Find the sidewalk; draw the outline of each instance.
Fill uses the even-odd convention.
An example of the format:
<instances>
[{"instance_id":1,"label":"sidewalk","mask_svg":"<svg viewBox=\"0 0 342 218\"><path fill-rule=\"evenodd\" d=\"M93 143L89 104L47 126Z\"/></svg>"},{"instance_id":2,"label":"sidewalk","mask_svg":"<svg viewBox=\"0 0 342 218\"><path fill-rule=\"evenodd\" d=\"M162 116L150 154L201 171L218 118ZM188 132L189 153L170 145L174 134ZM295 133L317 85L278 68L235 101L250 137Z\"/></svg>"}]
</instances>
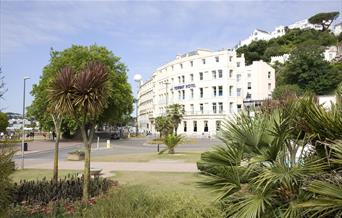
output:
<instances>
[{"instance_id":1,"label":"sidewalk","mask_svg":"<svg viewBox=\"0 0 342 218\"><path fill-rule=\"evenodd\" d=\"M112 171L138 171L161 172L199 172L195 163L184 163L176 161L168 161L162 160L160 161L156 161L144 163L145 162L92 162L91 165L92 168L97 168L102 169L103 176L108 177L113 175ZM38 163L33 159L25 159L25 168L36 169L53 169L53 161L49 160L43 163ZM59 169L70 170L83 170L84 166L84 161L59 161Z\"/></svg>"}]
</instances>

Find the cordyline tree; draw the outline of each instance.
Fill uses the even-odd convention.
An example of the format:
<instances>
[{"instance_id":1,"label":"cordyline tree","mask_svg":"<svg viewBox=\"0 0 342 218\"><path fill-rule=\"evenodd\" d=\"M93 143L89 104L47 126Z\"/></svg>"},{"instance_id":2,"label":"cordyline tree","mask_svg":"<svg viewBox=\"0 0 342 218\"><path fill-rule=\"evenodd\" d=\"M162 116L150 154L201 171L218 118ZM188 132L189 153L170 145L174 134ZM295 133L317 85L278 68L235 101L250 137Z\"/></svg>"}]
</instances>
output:
<instances>
[{"instance_id":1,"label":"cordyline tree","mask_svg":"<svg viewBox=\"0 0 342 218\"><path fill-rule=\"evenodd\" d=\"M62 51L56 51L52 49L50 53L50 63L44 67L39 83L34 85L31 93L34 99L31 105L28 109L28 114L36 119L40 124L41 129L49 131L53 128L57 134L56 141L58 138L58 129L55 128L60 126L60 137L62 134L67 135L77 130L77 126L75 119L69 115L59 114L60 110L54 111L48 100L48 91L52 81L53 81L64 67L69 66L74 72L76 74L80 72L88 65L89 61L97 61L105 65L108 70L111 83L111 93L107 108L100 114L100 119L99 123L108 123L110 124L120 122L132 112L133 108L133 100L131 88L127 81L127 68L120 60L120 58L116 56L110 51L104 47L95 45L89 46L85 46L73 45L73 46ZM54 174L57 179L58 173L58 146L55 146L55 158ZM60 122L53 122L59 120L60 117ZM54 115L56 119L53 118Z\"/></svg>"},{"instance_id":2,"label":"cordyline tree","mask_svg":"<svg viewBox=\"0 0 342 218\"><path fill-rule=\"evenodd\" d=\"M334 20L339 16L339 12L337 11L333 12L321 13L319 13L309 18L309 22L312 24L318 24L322 26L322 31L328 30L328 29Z\"/></svg>"},{"instance_id":3,"label":"cordyline tree","mask_svg":"<svg viewBox=\"0 0 342 218\"><path fill-rule=\"evenodd\" d=\"M183 117L184 113L184 108L179 104L172 104L174 105L170 105L167 110L167 115L170 119L173 125L175 133L176 136L177 134L178 127Z\"/></svg>"},{"instance_id":4,"label":"cordyline tree","mask_svg":"<svg viewBox=\"0 0 342 218\"><path fill-rule=\"evenodd\" d=\"M99 62L90 62L79 74L75 74L70 67L64 67L53 82L52 82L49 94L49 100L55 111L59 110L63 114L73 117L81 131L82 136L85 149L83 199L86 200L89 198L90 170L90 160L91 146L95 130L95 127L99 120L100 115L106 107L111 93L110 82L108 74L108 71L104 65Z\"/></svg>"}]
</instances>

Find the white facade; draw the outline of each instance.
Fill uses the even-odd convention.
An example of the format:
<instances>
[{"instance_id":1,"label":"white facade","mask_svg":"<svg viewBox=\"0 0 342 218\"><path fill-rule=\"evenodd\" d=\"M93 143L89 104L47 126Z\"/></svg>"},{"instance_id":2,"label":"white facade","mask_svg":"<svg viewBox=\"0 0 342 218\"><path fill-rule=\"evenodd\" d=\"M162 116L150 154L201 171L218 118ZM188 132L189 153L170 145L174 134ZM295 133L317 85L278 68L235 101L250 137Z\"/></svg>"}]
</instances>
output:
<instances>
[{"instance_id":1,"label":"white facade","mask_svg":"<svg viewBox=\"0 0 342 218\"><path fill-rule=\"evenodd\" d=\"M333 31L335 35L336 36L337 36L342 33L342 22L340 23L339 23L334 26L334 30Z\"/></svg>"},{"instance_id":2,"label":"white facade","mask_svg":"<svg viewBox=\"0 0 342 218\"><path fill-rule=\"evenodd\" d=\"M241 41L238 46L239 47L246 45L248 45L253 41L263 40L267 41L274 37L272 35L272 34L267 32L267 31L256 29L255 29L250 36L246 39Z\"/></svg>"},{"instance_id":3,"label":"white facade","mask_svg":"<svg viewBox=\"0 0 342 218\"><path fill-rule=\"evenodd\" d=\"M228 119L244 107L244 100L248 97L249 102L259 102L270 97L275 85L274 69L266 63L262 61L258 61L249 66L245 66L245 60L243 55L238 57L235 50L210 51L203 49L198 50L177 56L176 59L162 66L155 71L150 79L140 86L138 93L139 105L138 114L138 125L141 130L155 132L154 125L154 119L159 116L165 115L167 106L173 104L182 104L185 110L185 115L178 129L179 133L196 136L206 135L214 135L224 119Z\"/></svg>"},{"instance_id":4,"label":"white facade","mask_svg":"<svg viewBox=\"0 0 342 218\"><path fill-rule=\"evenodd\" d=\"M309 29L322 30L322 26L317 24L313 24L309 23L308 19L303 19L305 20L298 21L293 24L292 24L287 27L290 29L297 29L295 28L302 29Z\"/></svg>"},{"instance_id":5,"label":"white facade","mask_svg":"<svg viewBox=\"0 0 342 218\"><path fill-rule=\"evenodd\" d=\"M270 64L272 65L276 63L277 62L284 64L287 60L288 61L290 55L288 54L284 54L280 56L271 56L271 60Z\"/></svg>"},{"instance_id":6,"label":"white facade","mask_svg":"<svg viewBox=\"0 0 342 218\"><path fill-rule=\"evenodd\" d=\"M331 47L327 47L324 52L324 54L323 52L324 58L325 60L330 62L334 60L336 58L338 50L337 52L337 46L329 46Z\"/></svg>"},{"instance_id":7,"label":"white facade","mask_svg":"<svg viewBox=\"0 0 342 218\"><path fill-rule=\"evenodd\" d=\"M284 26L279 26L277 27L276 27L274 31L271 32L271 34L272 38L276 38L282 36L286 34L286 27Z\"/></svg>"}]
</instances>

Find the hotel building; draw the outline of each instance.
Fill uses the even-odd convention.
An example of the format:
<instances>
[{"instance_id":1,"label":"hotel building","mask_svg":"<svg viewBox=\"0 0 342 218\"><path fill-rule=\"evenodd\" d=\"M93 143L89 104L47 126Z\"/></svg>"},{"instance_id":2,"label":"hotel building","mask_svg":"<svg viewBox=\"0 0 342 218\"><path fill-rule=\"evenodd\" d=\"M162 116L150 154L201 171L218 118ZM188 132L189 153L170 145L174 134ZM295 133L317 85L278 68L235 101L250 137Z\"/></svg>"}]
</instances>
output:
<instances>
[{"instance_id":1,"label":"hotel building","mask_svg":"<svg viewBox=\"0 0 342 218\"><path fill-rule=\"evenodd\" d=\"M182 121L178 129L178 133L194 136L202 136L215 135L224 120L232 118L235 114L244 108L254 104L259 104L264 100L271 97L272 92L275 86L275 80L274 69L269 65L262 61L255 61L252 65L246 66L245 63L244 55L238 56L235 50L228 49L219 51L212 51L204 49L200 49L181 55L176 56L176 59L158 68L152 75L150 79L140 84L138 92L138 125L140 130L149 131L155 134L154 123L155 118L166 114L167 105L176 104L180 104L184 107L185 113Z\"/></svg>"}]
</instances>

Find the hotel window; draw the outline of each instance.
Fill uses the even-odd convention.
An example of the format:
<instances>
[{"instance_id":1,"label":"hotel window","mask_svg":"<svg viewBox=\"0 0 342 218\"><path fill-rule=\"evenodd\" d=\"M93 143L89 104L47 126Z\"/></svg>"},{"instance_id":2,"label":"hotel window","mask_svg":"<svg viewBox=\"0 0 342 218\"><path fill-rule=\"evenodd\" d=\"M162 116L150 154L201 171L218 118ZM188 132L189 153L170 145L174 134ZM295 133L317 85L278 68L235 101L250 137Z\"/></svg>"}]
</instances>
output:
<instances>
[{"instance_id":1,"label":"hotel window","mask_svg":"<svg viewBox=\"0 0 342 218\"><path fill-rule=\"evenodd\" d=\"M192 68L193 66L193 61L190 61L190 64Z\"/></svg>"},{"instance_id":2,"label":"hotel window","mask_svg":"<svg viewBox=\"0 0 342 218\"><path fill-rule=\"evenodd\" d=\"M237 107L237 111L240 112L242 107L241 104L238 104Z\"/></svg>"},{"instance_id":3,"label":"hotel window","mask_svg":"<svg viewBox=\"0 0 342 218\"><path fill-rule=\"evenodd\" d=\"M216 71L214 69L212 72L212 78L215 79L216 79Z\"/></svg>"},{"instance_id":4,"label":"hotel window","mask_svg":"<svg viewBox=\"0 0 342 218\"><path fill-rule=\"evenodd\" d=\"M240 62L237 62L237 67L240 67Z\"/></svg>"},{"instance_id":5,"label":"hotel window","mask_svg":"<svg viewBox=\"0 0 342 218\"><path fill-rule=\"evenodd\" d=\"M185 121L183 121L184 132L187 132L187 122Z\"/></svg>"},{"instance_id":6,"label":"hotel window","mask_svg":"<svg viewBox=\"0 0 342 218\"><path fill-rule=\"evenodd\" d=\"M183 69L183 64L180 64L180 68Z\"/></svg>"},{"instance_id":7,"label":"hotel window","mask_svg":"<svg viewBox=\"0 0 342 218\"><path fill-rule=\"evenodd\" d=\"M200 98L203 98L203 88L200 88Z\"/></svg>"},{"instance_id":8,"label":"hotel window","mask_svg":"<svg viewBox=\"0 0 342 218\"><path fill-rule=\"evenodd\" d=\"M271 72L268 72L268 77L270 80L271 76Z\"/></svg>"},{"instance_id":9,"label":"hotel window","mask_svg":"<svg viewBox=\"0 0 342 218\"><path fill-rule=\"evenodd\" d=\"M268 83L268 90L271 90L271 83Z\"/></svg>"},{"instance_id":10,"label":"hotel window","mask_svg":"<svg viewBox=\"0 0 342 218\"><path fill-rule=\"evenodd\" d=\"M232 113L233 113L233 102L230 102L229 105L229 112Z\"/></svg>"},{"instance_id":11,"label":"hotel window","mask_svg":"<svg viewBox=\"0 0 342 218\"><path fill-rule=\"evenodd\" d=\"M241 96L241 88L237 88L237 95L238 97Z\"/></svg>"},{"instance_id":12,"label":"hotel window","mask_svg":"<svg viewBox=\"0 0 342 218\"><path fill-rule=\"evenodd\" d=\"M221 126L221 121L216 121L216 131L219 131Z\"/></svg>"},{"instance_id":13,"label":"hotel window","mask_svg":"<svg viewBox=\"0 0 342 218\"><path fill-rule=\"evenodd\" d=\"M174 82L174 78L171 78L171 82L173 83Z\"/></svg>"},{"instance_id":14,"label":"hotel window","mask_svg":"<svg viewBox=\"0 0 342 218\"><path fill-rule=\"evenodd\" d=\"M248 89L249 91L252 87L251 86L251 82L248 82L247 90Z\"/></svg>"},{"instance_id":15,"label":"hotel window","mask_svg":"<svg viewBox=\"0 0 342 218\"><path fill-rule=\"evenodd\" d=\"M200 113L203 114L204 110L202 102L200 105Z\"/></svg>"},{"instance_id":16,"label":"hotel window","mask_svg":"<svg viewBox=\"0 0 342 218\"><path fill-rule=\"evenodd\" d=\"M219 57L217 57L219 56L215 57L215 61L218 62L219 62Z\"/></svg>"},{"instance_id":17,"label":"hotel window","mask_svg":"<svg viewBox=\"0 0 342 218\"><path fill-rule=\"evenodd\" d=\"M192 89L190 89L190 96L192 100L194 97L194 90Z\"/></svg>"},{"instance_id":18,"label":"hotel window","mask_svg":"<svg viewBox=\"0 0 342 218\"><path fill-rule=\"evenodd\" d=\"M194 75L192 74L190 74L190 81L192 82L194 79Z\"/></svg>"},{"instance_id":19,"label":"hotel window","mask_svg":"<svg viewBox=\"0 0 342 218\"><path fill-rule=\"evenodd\" d=\"M193 132L197 132L197 121L193 121Z\"/></svg>"},{"instance_id":20,"label":"hotel window","mask_svg":"<svg viewBox=\"0 0 342 218\"><path fill-rule=\"evenodd\" d=\"M217 104L216 103L212 103L213 113L215 113L216 115L217 111Z\"/></svg>"},{"instance_id":21,"label":"hotel window","mask_svg":"<svg viewBox=\"0 0 342 218\"><path fill-rule=\"evenodd\" d=\"M224 87L220 86L218 88L218 96L223 96L223 88Z\"/></svg>"},{"instance_id":22,"label":"hotel window","mask_svg":"<svg viewBox=\"0 0 342 218\"><path fill-rule=\"evenodd\" d=\"M221 102L218 103L219 108L219 112L220 114L223 113L223 103Z\"/></svg>"},{"instance_id":23,"label":"hotel window","mask_svg":"<svg viewBox=\"0 0 342 218\"><path fill-rule=\"evenodd\" d=\"M232 78L233 76L233 70L229 70L229 77Z\"/></svg>"},{"instance_id":24,"label":"hotel window","mask_svg":"<svg viewBox=\"0 0 342 218\"><path fill-rule=\"evenodd\" d=\"M178 91L178 99L181 100L181 91Z\"/></svg>"},{"instance_id":25,"label":"hotel window","mask_svg":"<svg viewBox=\"0 0 342 218\"><path fill-rule=\"evenodd\" d=\"M215 85L213 88L212 86L213 92L213 96L216 97L217 93L217 89Z\"/></svg>"},{"instance_id":26,"label":"hotel window","mask_svg":"<svg viewBox=\"0 0 342 218\"><path fill-rule=\"evenodd\" d=\"M202 59L202 63L205 64L206 64L206 60L204 59Z\"/></svg>"},{"instance_id":27,"label":"hotel window","mask_svg":"<svg viewBox=\"0 0 342 218\"><path fill-rule=\"evenodd\" d=\"M194 114L194 105L192 104L190 104L190 110L191 114Z\"/></svg>"},{"instance_id":28,"label":"hotel window","mask_svg":"<svg viewBox=\"0 0 342 218\"><path fill-rule=\"evenodd\" d=\"M171 68L172 68L173 71L174 67L173 64Z\"/></svg>"},{"instance_id":29,"label":"hotel window","mask_svg":"<svg viewBox=\"0 0 342 218\"><path fill-rule=\"evenodd\" d=\"M182 90L182 99L185 100L185 90Z\"/></svg>"},{"instance_id":30,"label":"hotel window","mask_svg":"<svg viewBox=\"0 0 342 218\"><path fill-rule=\"evenodd\" d=\"M182 76L182 83L185 83L185 76Z\"/></svg>"},{"instance_id":31,"label":"hotel window","mask_svg":"<svg viewBox=\"0 0 342 218\"><path fill-rule=\"evenodd\" d=\"M229 56L229 62L231 62L233 57L231 56Z\"/></svg>"},{"instance_id":32,"label":"hotel window","mask_svg":"<svg viewBox=\"0 0 342 218\"><path fill-rule=\"evenodd\" d=\"M181 78L182 77L178 76L178 82L181 83Z\"/></svg>"},{"instance_id":33,"label":"hotel window","mask_svg":"<svg viewBox=\"0 0 342 218\"><path fill-rule=\"evenodd\" d=\"M232 96L233 94L233 86L229 86L229 96Z\"/></svg>"},{"instance_id":34,"label":"hotel window","mask_svg":"<svg viewBox=\"0 0 342 218\"><path fill-rule=\"evenodd\" d=\"M200 79L201 80L203 80L203 72L201 72L199 73Z\"/></svg>"},{"instance_id":35,"label":"hotel window","mask_svg":"<svg viewBox=\"0 0 342 218\"><path fill-rule=\"evenodd\" d=\"M251 78L251 74L249 72L248 74L248 78Z\"/></svg>"},{"instance_id":36,"label":"hotel window","mask_svg":"<svg viewBox=\"0 0 342 218\"><path fill-rule=\"evenodd\" d=\"M218 78L222 78L223 76L222 70L218 70Z\"/></svg>"},{"instance_id":37,"label":"hotel window","mask_svg":"<svg viewBox=\"0 0 342 218\"><path fill-rule=\"evenodd\" d=\"M204 121L204 132L208 132L209 128L208 130L208 121Z\"/></svg>"},{"instance_id":38,"label":"hotel window","mask_svg":"<svg viewBox=\"0 0 342 218\"><path fill-rule=\"evenodd\" d=\"M237 74L236 77L238 83L241 79L241 74Z\"/></svg>"}]
</instances>

